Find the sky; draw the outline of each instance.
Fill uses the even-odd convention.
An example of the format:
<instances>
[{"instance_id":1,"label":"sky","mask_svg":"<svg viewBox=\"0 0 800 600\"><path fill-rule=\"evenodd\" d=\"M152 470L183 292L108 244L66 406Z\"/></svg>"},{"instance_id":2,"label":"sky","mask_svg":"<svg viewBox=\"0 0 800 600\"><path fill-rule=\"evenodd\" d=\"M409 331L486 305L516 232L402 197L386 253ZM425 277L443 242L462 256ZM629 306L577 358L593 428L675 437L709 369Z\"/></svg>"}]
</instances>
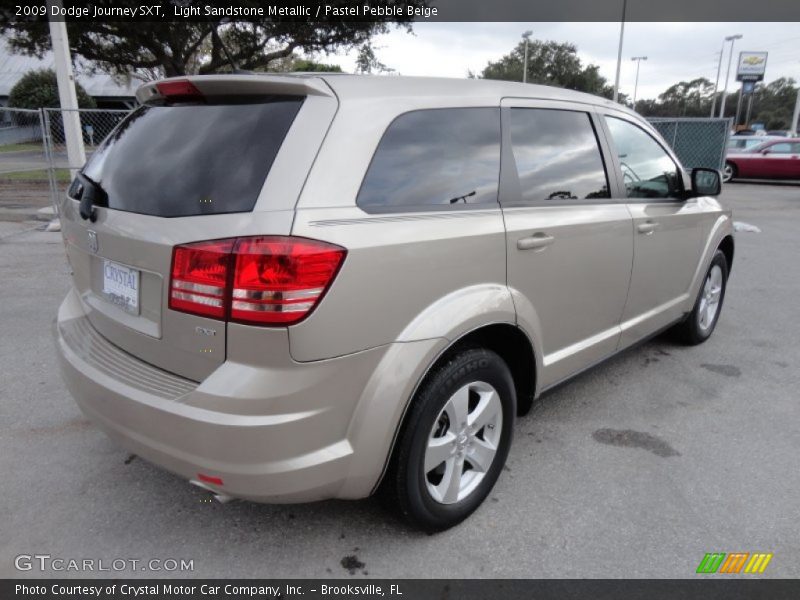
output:
<instances>
[{"instance_id":1,"label":"sky","mask_svg":"<svg viewBox=\"0 0 800 600\"><path fill-rule=\"evenodd\" d=\"M705 77L714 82L724 37L742 33L743 38L736 41L729 90L736 88L735 76L736 60L740 50L769 52L765 82L784 76L800 81L800 23L629 23L625 24L620 91L633 96L636 68L632 56L647 56L649 60L641 62L637 98L654 98L677 81ZM599 65L601 74L614 85L620 27L618 23L415 23L412 35L400 28L374 38L378 60L402 75L465 77L468 70L478 73L490 62L509 52L520 41L523 31L533 30L532 38L576 44L581 62ZM346 71L354 71L356 52L335 54L317 59L338 64ZM726 43L719 88L724 86L730 43Z\"/></svg>"}]
</instances>

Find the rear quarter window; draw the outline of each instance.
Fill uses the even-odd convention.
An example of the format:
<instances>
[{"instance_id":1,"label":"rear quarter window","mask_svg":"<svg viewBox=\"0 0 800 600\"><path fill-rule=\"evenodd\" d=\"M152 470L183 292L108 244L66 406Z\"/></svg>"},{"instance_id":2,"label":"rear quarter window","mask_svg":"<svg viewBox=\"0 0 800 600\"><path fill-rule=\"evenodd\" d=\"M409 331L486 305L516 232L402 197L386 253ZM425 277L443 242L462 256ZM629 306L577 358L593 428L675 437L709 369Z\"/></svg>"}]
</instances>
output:
<instances>
[{"instance_id":1,"label":"rear quarter window","mask_svg":"<svg viewBox=\"0 0 800 600\"><path fill-rule=\"evenodd\" d=\"M101 186L108 196L108 208L156 216L171 217L251 211L283 141L301 106L304 98L280 96L253 103L144 106L135 110L115 129L92 156L83 171L86 176Z\"/></svg>"},{"instance_id":2,"label":"rear quarter window","mask_svg":"<svg viewBox=\"0 0 800 600\"><path fill-rule=\"evenodd\" d=\"M375 152L357 197L357 205L370 212L387 212L399 210L428 210L497 204L500 158L500 117L498 108L455 108L418 110L400 115L388 127Z\"/></svg>"}]
</instances>

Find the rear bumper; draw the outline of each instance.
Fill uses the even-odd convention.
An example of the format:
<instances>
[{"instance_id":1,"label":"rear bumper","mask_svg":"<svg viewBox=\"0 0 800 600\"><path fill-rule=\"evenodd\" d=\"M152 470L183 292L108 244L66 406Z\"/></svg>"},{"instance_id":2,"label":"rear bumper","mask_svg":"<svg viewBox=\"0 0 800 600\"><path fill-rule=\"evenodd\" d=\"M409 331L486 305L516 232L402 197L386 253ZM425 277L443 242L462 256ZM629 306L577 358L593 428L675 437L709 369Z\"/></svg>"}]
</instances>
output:
<instances>
[{"instance_id":1,"label":"rear bumper","mask_svg":"<svg viewBox=\"0 0 800 600\"><path fill-rule=\"evenodd\" d=\"M83 412L112 438L128 450L187 479L195 481L200 473L221 479L224 484L207 486L228 496L267 502L304 502L336 497L353 498L368 496L380 476L391 441L359 443L359 454L376 455L365 462L363 455L354 461L354 446L349 435L354 415L365 402L365 390L385 363L381 360L396 345L389 345L335 359L310 363L295 363L288 359L281 365L270 368L237 363L229 359L200 384L170 374L129 355L100 336L89 324L77 295L72 290L59 308L55 334L62 374L68 388ZM403 390L399 390L395 400L383 397L388 403L385 411L377 411L379 426L394 431ZM377 413L372 405L369 414Z\"/></svg>"}]
</instances>

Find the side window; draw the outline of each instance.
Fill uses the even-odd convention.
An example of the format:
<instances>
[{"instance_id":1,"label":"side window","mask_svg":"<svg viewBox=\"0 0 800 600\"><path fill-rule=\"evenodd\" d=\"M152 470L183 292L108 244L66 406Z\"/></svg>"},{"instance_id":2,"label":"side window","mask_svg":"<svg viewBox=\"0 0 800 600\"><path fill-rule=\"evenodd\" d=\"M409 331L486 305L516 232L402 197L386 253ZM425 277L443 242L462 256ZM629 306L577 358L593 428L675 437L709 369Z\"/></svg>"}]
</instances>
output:
<instances>
[{"instance_id":1,"label":"side window","mask_svg":"<svg viewBox=\"0 0 800 600\"><path fill-rule=\"evenodd\" d=\"M628 198L668 198L678 196L683 189L680 173L675 163L657 142L642 129L624 120L607 116L606 121L618 153Z\"/></svg>"},{"instance_id":2,"label":"side window","mask_svg":"<svg viewBox=\"0 0 800 600\"><path fill-rule=\"evenodd\" d=\"M779 154L788 154L792 152L792 145L789 143L777 143L767 147L770 153Z\"/></svg>"},{"instance_id":3,"label":"side window","mask_svg":"<svg viewBox=\"0 0 800 600\"><path fill-rule=\"evenodd\" d=\"M510 112L510 131L513 150L524 202L535 202L552 200L609 198L608 181L597 139L588 113L562 110L527 108L512 108Z\"/></svg>"},{"instance_id":4,"label":"side window","mask_svg":"<svg viewBox=\"0 0 800 600\"><path fill-rule=\"evenodd\" d=\"M500 131L499 108L455 108L421 110L405 113L394 120L384 134L377 148L358 195L357 204L363 208L409 209L443 208L470 205L489 205L497 203L500 156Z\"/></svg>"}]
</instances>

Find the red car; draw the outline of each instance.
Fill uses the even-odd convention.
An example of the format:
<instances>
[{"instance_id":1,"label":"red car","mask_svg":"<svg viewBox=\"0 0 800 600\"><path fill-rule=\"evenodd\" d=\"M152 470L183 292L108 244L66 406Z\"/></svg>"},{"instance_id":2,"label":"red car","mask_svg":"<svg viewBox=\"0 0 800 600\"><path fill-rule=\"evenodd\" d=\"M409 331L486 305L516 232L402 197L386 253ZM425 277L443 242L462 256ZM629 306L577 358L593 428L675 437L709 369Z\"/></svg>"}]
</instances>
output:
<instances>
[{"instance_id":1,"label":"red car","mask_svg":"<svg viewBox=\"0 0 800 600\"><path fill-rule=\"evenodd\" d=\"M776 178L800 180L800 138L786 138L781 140L770 140L752 148L727 155L723 173L723 181L727 182L735 178L757 178L771 179Z\"/></svg>"}]
</instances>

